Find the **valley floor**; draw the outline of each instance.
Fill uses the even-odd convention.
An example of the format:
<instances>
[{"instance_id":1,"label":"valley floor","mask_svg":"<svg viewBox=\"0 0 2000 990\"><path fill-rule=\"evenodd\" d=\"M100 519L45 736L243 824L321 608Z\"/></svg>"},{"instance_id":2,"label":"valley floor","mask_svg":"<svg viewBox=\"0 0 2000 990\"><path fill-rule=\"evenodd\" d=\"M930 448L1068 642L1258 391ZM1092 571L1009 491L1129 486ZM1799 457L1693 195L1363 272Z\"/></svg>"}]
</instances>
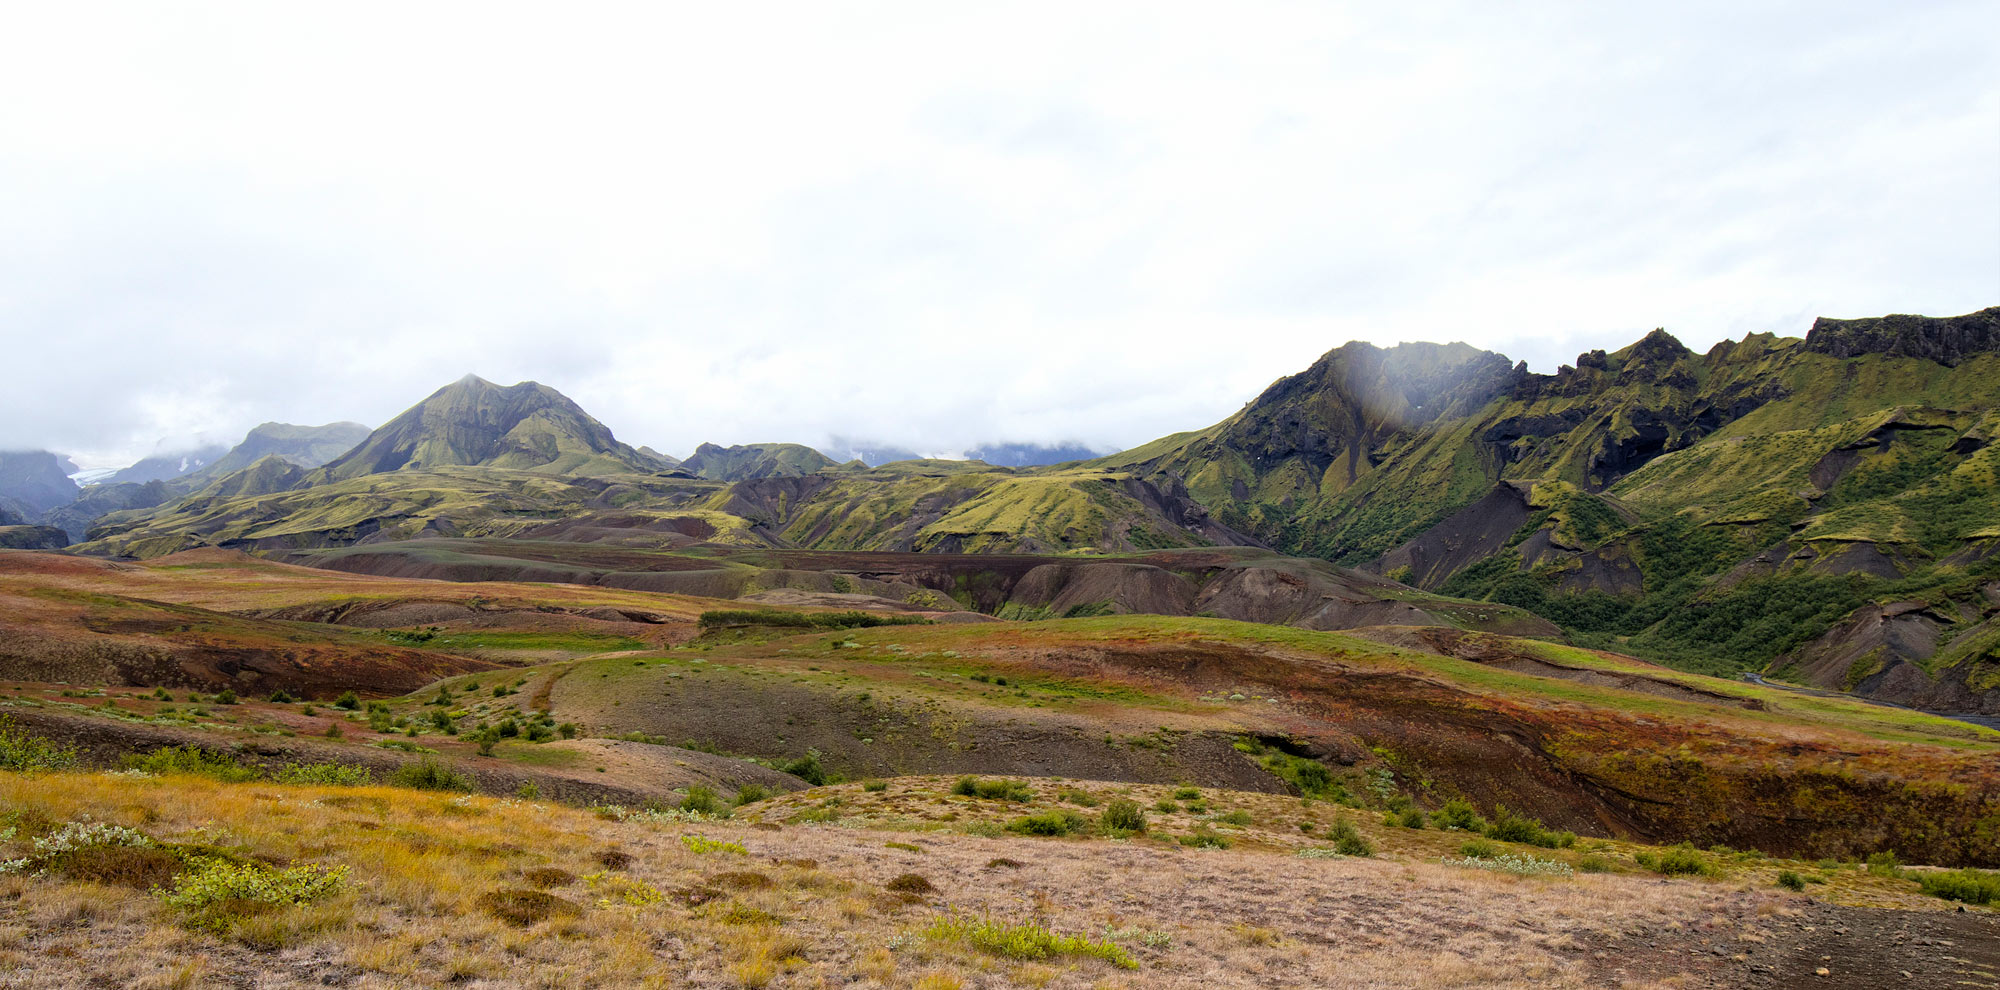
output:
<instances>
[{"instance_id":1,"label":"valley floor","mask_svg":"<svg viewBox=\"0 0 2000 990\"><path fill-rule=\"evenodd\" d=\"M747 806L727 820L381 787L308 787L177 775L0 773L9 846L74 822L118 823L161 847L217 849L277 868L317 865L351 870L339 891L300 905L181 909L119 869L99 868L99 884L58 871L0 876L0 987L730 987L989 988L1789 987L1807 985L1887 987L2000 985L2000 915L1909 896L1890 909L1839 905L1773 888L1755 869L1724 881L1670 880L1619 872L1531 878L1452 866L1413 847L1368 856L1299 857L1315 841L1275 838L1296 819L1325 827L1351 812L1276 796L1209 791L1205 799L1257 819L1233 848L1196 848L1141 835L1122 840L989 837L1018 806L954 794L943 777L808 791ZM1166 800L1164 788L1069 783L1092 800ZM1823 888L1845 899L1881 899L1861 873ZM924 814L953 824L989 835L913 828ZM903 816L904 828L874 828L892 810Z\"/></svg>"}]
</instances>

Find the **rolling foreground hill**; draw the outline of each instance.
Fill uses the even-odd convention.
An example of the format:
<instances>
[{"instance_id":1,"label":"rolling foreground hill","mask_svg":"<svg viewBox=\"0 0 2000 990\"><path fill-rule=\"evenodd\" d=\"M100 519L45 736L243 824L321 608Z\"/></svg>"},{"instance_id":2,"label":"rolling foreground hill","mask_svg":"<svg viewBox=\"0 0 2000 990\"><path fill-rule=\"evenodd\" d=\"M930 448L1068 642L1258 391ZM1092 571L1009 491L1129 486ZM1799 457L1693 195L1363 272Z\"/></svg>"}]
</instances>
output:
<instances>
[{"instance_id":1,"label":"rolling foreground hill","mask_svg":"<svg viewBox=\"0 0 2000 990\"><path fill-rule=\"evenodd\" d=\"M295 566L210 548L134 563L0 551L0 792L0 980L19 986L179 986L1060 987L1725 987L1985 985L2000 969L2000 867L2000 732L1908 711L1673 671L1618 655L1497 633L1502 610L1415 592L1350 634L1192 616L1122 615L994 621L924 583L955 572L1018 613L1067 569L1111 564L1054 557L1015 569L969 557L757 551L772 559L708 560L706 571L857 581L847 592L776 586L726 600L612 586L609 575L697 574L698 555L558 543L465 541L364 563L472 567L481 549L509 577L540 560L560 583L431 579ZM1210 561L1198 597L1243 567L1295 575L1293 559L1237 551ZM1195 581L1194 562L1158 553L1121 563ZM1321 565L1334 595L1382 581Z\"/></svg>"}]
</instances>

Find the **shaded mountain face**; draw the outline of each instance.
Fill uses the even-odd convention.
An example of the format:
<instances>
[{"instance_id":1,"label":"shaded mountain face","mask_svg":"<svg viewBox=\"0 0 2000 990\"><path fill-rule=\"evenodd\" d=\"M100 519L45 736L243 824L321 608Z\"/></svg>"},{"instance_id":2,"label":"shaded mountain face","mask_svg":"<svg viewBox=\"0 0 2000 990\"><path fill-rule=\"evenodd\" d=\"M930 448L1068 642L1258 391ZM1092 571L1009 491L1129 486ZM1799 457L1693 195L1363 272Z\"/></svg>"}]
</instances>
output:
<instances>
[{"instance_id":1,"label":"shaded mountain face","mask_svg":"<svg viewBox=\"0 0 2000 990\"><path fill-rule=\"evenodd\" d=\"M348 452L327 463L314 477L335 481L388 472L423 470L454 466L483 466L557 475L603 475L652 472L655 462L614 438L610 430L556 390L530 381L504 388L470 375L440 390L375 431Z\"/></svg>"},{"instance_id":2,"label":"shaded mountain face","mask_svg":"<svg viewBox=\"0 0 2000 990\"><path fill-rule=\"evenodd\" d=\"M780 443L737 445L726 448L704 442L688 459L679 463L678 468L698 478L731 482L763 478L804 476L835 466L835 462L813 448L798 444Z\"/></svg>"},{"instance_id":3,"label":"shaded mountain face","mask_svg":"<svg viewBox=\"0 0 2000 990\"><path fill-rule=\"evenodd\" d=\"M55 454L45 451L25 451L21 452L0 452L0 495L26 506L35 515L72 501L80 489L68 476L65 467L74 468Z\"/></svg>"},{"instance_id":4,"label":"shaded mountain face","mask_svg":"<svg viewBox=\"0 0 2000 990\"><path fill-rule=\"evenodd\" d=\"M342 455L368 438L371 432L366 426L348 421L317 426L307 426L268 422L251 429L241 443L191 475L201 488L214 480L249 467L264 456L275 456L303 468L316 468Z\"/></svg>"},{"instance_id":5,"label":"shaded mountain face","mask_svg":"<svg viewBox=\"0 0 2000 990\"><path fill-rule=\"evenodd\" d=\"M101 484L143 484L148 482L173 480L199 471L224 456L229 450L221 445L208 445L189 451L148 457L99 480Z\"/></svg>"}]
</instances>

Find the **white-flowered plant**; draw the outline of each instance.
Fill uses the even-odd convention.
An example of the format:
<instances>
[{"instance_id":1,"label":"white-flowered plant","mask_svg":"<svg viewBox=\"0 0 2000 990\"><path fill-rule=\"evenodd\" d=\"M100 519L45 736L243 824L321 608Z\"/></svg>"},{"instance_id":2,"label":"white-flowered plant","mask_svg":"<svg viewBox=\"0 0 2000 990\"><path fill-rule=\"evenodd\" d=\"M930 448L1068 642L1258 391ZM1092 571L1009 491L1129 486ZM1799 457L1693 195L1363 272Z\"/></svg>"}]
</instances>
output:
<instances>
[{"instance_id":1,"label":"white-flowered plant","mask_svg":"<svg viewBox=\"0 0 2000 990\"><path fill-rule=\"evenodd\" d=\"M1535 876L1567 878L1574 875L1574 868L1562 861L1541 859L1533 856L1510 853L1492 857L1467 857L1459 859L1446 859L1441 861L1446 865L1508 873L1521 876Z\"/></svg>"},{"instance_id":2,"label":"white-flowered plant","mask_svg":"<svg viewBox=\"0 0 2000 990\"><path fill-rule=\"evenodd\" d=\"M123 846L144 847L153 846L153 841L142 833L126 827L100 822L71 822L54 832L33 841L37 857L47 857L81 849L100 846Z\"/></svg>"}]
</instances>

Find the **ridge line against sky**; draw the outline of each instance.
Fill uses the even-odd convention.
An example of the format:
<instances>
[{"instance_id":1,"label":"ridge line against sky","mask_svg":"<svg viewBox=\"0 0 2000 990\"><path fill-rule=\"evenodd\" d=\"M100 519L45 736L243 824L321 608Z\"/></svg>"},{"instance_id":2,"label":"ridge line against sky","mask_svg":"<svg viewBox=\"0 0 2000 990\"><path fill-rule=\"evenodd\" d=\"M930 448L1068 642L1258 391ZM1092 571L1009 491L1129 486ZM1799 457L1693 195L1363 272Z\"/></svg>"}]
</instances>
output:
<instances>
[{"instance_id":1,"label":"ridge line against sky","mask_svg":"<svg viewBox=\"0 0 2000 990\"><path fill-rule=\"evenodd\" d=\"M926 452L998 440L1124 447L1214 422L1343 341L1462 340L1548 371L1592 348L1617 349L1662 325L1695 351L1756 331L1802 336L1815 316L1960 315L2000 301L2000 4L1938 3L1696 3L1646 11L1561 4L1289 5L1028 4L973 11L918 4L782 5L724 12L697 6L348 5L325 11L208 3L20 10L0 47L0 320L11 386L0 393L0 448L51 448L98 468L205 440L230 445L260 421L381 423L468 369L499 382L535 379L563 391L629 443L681 455L702 441L825 443L836 434Z\"/></svg>"}]
</instances>

